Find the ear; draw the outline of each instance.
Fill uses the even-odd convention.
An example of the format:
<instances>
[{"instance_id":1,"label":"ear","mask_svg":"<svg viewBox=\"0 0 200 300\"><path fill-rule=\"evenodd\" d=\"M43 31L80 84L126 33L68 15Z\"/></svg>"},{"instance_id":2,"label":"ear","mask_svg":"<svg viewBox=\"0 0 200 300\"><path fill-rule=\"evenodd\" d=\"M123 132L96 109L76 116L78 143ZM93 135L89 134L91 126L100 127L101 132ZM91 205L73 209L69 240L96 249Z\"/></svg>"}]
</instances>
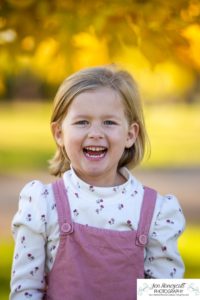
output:
<instances>
[{"instance_id":1,"label":"ear","mask_svg":"<svg viewBox=\"0 0 200 300\"><path fill-rule=\"evenodd\" d=\"M136 140L139 132L139 125L137 123L133 123L129 126L127 135L126 146L124 147L128 148L132 147Z\"/></svg>"},{"instance_id":2,"label":"ear","mask_svg":"<svg viewBox=\"0 0 200 300\"><path fill-rule=\"evenodd\" d=\"M57 122L53 122L51 125L51 127L52 133L56 142L59 146L63 146L63 141L62 130L61 125Z\"/></svg>"}]
</instances>

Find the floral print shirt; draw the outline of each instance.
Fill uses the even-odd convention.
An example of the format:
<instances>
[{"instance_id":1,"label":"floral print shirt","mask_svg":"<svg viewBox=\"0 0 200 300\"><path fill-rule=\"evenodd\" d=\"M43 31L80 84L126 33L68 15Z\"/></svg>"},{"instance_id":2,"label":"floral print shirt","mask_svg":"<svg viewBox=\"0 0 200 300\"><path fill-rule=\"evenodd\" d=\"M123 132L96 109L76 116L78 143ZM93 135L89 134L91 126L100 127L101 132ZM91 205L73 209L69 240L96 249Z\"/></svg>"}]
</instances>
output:
<instances>
[{"instance_id":1,"label":"floral print shirt","mask_svg":"<svg viewBox=\"0 0 200 300\"><path fill-rule=\"evenodd\" d=\"M45 276L51 269L53 265L58 247L59 241L59 229L55 201L53 195L52 184L45 185L39 181L34 180L26 185L20 193L19 208L12 222L12 230L15 241L15 249L12 270L11 287L10 300L20 300L27 299L38 300L43 298L45 287ZM100 228L112 229L121 231L128 230L136 230L139 221L140 211L144 190L142 185L126 168L122 168L120 171L127 180L125 183L119 186L102 188L89 185L81 180L72 169L64 173L63 177L70 204L71 215L74 222ZM144 263L145 273L147 277L161 278L182 278L184 273L184 265L177 249L177 239L184 230L185 220L179 204L176 198L171 195L162 196L158 194L155 208L149 235L149 241L147 247L144 252Z\"/></svg>"}]
</instances>

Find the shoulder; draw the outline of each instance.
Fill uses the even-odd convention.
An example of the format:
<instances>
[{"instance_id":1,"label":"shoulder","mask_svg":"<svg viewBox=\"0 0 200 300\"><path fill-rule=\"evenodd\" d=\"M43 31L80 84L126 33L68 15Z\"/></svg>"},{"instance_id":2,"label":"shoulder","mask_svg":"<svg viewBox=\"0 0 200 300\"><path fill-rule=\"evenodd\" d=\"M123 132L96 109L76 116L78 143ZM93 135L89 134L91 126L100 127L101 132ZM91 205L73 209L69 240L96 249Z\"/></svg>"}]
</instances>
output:
<instances>
[{"instance_id":1,"label":"shoulder","mask_svg":"<svg viewBox=\"0 0 200 300\"><path fill-rule=\"evenodd\" d=\"M177 237L184 231L185 225L185 220L183 212L179 202L176 196L170 194L164 195L157 194L157 198L151 229L154 232L160 233L163 237L165 239L167 239L167 235L173 235Z\"/></svg>"},{"instance_id":2,"label":"shoulder","mask_svg":"<svg viewBox=\"0 0 200 300\"><path fill-rule=\"evenodd\" d=\"M14 217L12 225L16 227L22 225L28 226L34 231L44 231L47 224L47 218L48 220L51 208L54 204L54 200L52 188L52 184L45 184L37 180L33 180L24 186L20 193L18 211Z\"/></svg>"},{"instance_id":3,"label":"shoulder","mask_svg":"<svg viewBox=\"0 0 200 300\"><path fill-rule=\"evenodd\" d=\"M49 184L45 184L38 180L33 180L31 181L26 184L25 185L22 189L20 193L20 197L24 197L26 198L30 196L34 196L33 195L41 193L42 190L46 190L50 186Z\"/></svg>"},{"instance_id":4,"label":"shoulder","mask_svg":"<svg viewBox=\"0 0 200 300\"><path fill-rule=\"evenodd\" d=\"M19 207L27 206L31 205L32 210L33 209L35 208L39 209L47 205L49 200L51 199L53 195L52 190L52 185L50 184L45 184L40 181L36 180L33 180L25 185L21 191L20 193L19 200Z\"/></svg>"},{"instance_id":5,"label":"shoulder","mask_svg":"<svg viewBox=\"0 0 200 300\"><path fill-rule=\"evenodd\" d=\"M152 222L152 226L150 227L155 227L155 223L157 226L162 223L162 225L166 222L167 225L178 224L178 222L183 229L185 225L185 220L181 206L177 197L171 194L162 195L155 191L157 193L156 200L153 217ZM136 190L139 196L138 199L140 205L142 204L142 200L144 195L145 186L138 180L136 179L130 171L128 171L129 179L130 184L131 182L131 188Z\"/></svg>"},{"instance_id":6,"label":"shoulder","mask_svg":"<svg viewBox=\"0 0 200 300\"><path fill-rule=\"evenodd\" d=\"M158 194L157 197L157 210L159 211L160 215L169 216L169 217L173 215L178 215L183 216L183 214L181 206L176 196L175 196L171 194L162 195Z\"/></svg>"}]
</instances>

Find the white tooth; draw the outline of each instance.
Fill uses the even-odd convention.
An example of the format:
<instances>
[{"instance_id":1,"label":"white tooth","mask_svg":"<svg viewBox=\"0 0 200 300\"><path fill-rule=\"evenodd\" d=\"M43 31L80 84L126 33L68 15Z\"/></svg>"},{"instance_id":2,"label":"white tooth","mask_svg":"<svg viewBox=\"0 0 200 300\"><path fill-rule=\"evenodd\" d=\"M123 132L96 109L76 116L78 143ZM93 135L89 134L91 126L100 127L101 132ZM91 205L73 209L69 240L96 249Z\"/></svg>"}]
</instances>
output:
<instances>
[{"instance_id":1,"label":"white tooth","mask_svg":"<svg viewBox=\"0 0 200 300\"><path fill-rule=\"evenodd\" d=\"M105 149L104 147L86 147L87 150L96 151L101 151Z\"/></svg>"},{"instance_id":2,"label":"white tooth","mask_svg":"<svg viewBox=\"0 0 200 300\"><path fill-rule=\"evenodd\" d=\"M86 156L91 158L95 158L99 157L100 158L104 157L104 156L103 152L102 154L95 155L91 155L87 153L86 152Z\"/></svg>"}]
</instances>

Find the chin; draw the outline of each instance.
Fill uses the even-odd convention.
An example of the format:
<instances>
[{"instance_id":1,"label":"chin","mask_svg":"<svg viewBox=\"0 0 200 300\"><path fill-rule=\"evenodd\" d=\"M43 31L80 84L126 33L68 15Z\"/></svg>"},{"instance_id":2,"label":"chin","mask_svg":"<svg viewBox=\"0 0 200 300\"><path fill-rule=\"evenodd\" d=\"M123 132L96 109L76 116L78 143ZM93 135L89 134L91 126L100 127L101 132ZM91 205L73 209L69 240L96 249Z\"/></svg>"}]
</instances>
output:
<instances>
[{"instance_id":1,"label":"chin","mask_svg":"<svg viewBox=\"0 0 200 300\"><path fill-rule=\"evenodd\" d=\"M85 171L84 175L85 174L87 176L93 177L97 177L105 174L105 171L101 170L103 171L100 171L95 169L93 170L89 170Z\"/></svg>"}]
</instances>

